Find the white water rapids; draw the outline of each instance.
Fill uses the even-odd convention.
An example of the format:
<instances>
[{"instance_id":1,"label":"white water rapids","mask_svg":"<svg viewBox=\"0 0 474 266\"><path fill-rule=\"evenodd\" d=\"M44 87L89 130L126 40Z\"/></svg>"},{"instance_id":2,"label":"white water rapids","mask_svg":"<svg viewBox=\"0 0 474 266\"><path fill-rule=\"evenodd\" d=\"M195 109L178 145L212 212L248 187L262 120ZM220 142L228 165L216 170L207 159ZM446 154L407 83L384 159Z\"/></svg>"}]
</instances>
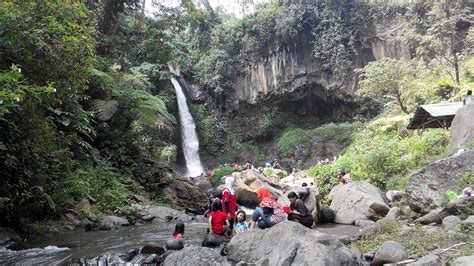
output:
<instances>
[{"instance_id":1,"label":"white water rapids","mask_svg":"<svg viewBox=\"0 0 474 266\"><path fill-rule=\"evenodd\" d=\"M180 121L181 127L181 135L183 151L186 165L186 171L185 176L199 176L203 171L203 169L199 155L199 142L196 131L196 127L192 116L190 112L187 104L185 95L181 86L175 78L171 78L171 80L176 92L178 104Z\"/></svg>"}]
</instances>

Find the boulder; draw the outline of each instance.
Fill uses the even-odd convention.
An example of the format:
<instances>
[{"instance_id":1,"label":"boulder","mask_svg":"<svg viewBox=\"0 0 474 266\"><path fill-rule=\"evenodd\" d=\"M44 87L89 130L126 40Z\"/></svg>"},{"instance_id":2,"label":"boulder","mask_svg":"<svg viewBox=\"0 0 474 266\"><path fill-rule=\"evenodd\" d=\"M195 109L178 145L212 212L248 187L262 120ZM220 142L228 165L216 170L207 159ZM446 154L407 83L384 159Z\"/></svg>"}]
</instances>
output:
<instances>
[{"instance_id":1,"label":"boulder","mask_svg":"<svg viewBox=\"0 0 474 266\"><path fill-rule=\"evenodd\" d=\"M451 137L450 142L448 146L448 152L454 153L458 149L464 144L474 139L474 123L472 123L472 119L474 115L474 104L471 103L464 106L457 110L456 114L452 122L450 129L451 133Z\"/></svg>"},{"instance_id":2,"label":"boulder","mask_svg":"<svg viewBox=\"0 0 474 266\"><path fill-rule=\"evenodd\" d=\"M333 210L328 207L324 206L321 206L319 212L317 213L315 212L316 210L313 211L313 218L317 217L318 218L314 220L319 224L324 223L333 223L335 219L335 214Z\"/></svg>"},{"instance_id":3,"label":"boulder","mask_svg":"<svg viewBox=\"0 0 474 266\"><path fill-rule=\"evenodd\" d=\"M100 230L115 230L122 226L126 226L130 225L129 221L126 219L120 217L114 216L107 216L103 218L100 224Z\"/></svg>"},{"instance_id":4,"label":"boulder","mask_svg":"<svg viewBox=\"0 0 474 266\"><path fill-rule=\"evenodd\" d=\"M217 250L205 247L194 246L190 246L183 249L179 251L174 252L167 256L163 264L164 266L179 265L230 265L225 261L224 257L220 256Z\"/></svg>"},{"instance_id":5,"label":"boulder","mask_svg":"<svg viewBox=\"0 0 474 266\"><path fill-rule=\"evenodd\" d=\"M183 239L179 239L175 240L169 239L166 243L166 248L169 250L180 250L184 248L184 241Z\"/></svg>"},{"instance_id":6,"label":"boulder","mask_svg":"<svg viewBox=\"0 0 474 266\"><path fill-rule=\"evenodd\" d=\"M401 199L404 195L405 193L402 191L392 190L388 190L385 195L389 202L397 201Z\"/></svg>"},{"instance_id":7,"label":"boulder","mask_svg":"<svg viewBox=\"0 0 474 266\"><path fill-rule=\"evenodd\" d=\"M354 222L355 226L362 227L367 227L371 226L375 224L375 222L370 220L357 220Z\"/></svg>"},{"instance_id":8,"label":"boulder","mask_svg":"<svg viewBox=\"0 0 474 266\"><path fill-rule=\"evenodd\" d=\"M429 254L420 258L420 259L415 262L407 264L409 266L436 266L441 265L441 262L439 257L433 254Z\"/></svg>"},{"instance_id":9,"label":"boulder","mask_svg":"<svg viewBox=\"0 0 474 266\"><path fill-rule=\"evenodd\" d=\"M460 192L463 188L460 183L461 178L467 173L474 171L474 149L465 150L449 157L434 162L424 167L416 173L411 176L406 188L406 194L407 202L412 210L419 213L425 214L447 203L446 191L451 190Z\"/></svg>"},{"instance_id":10,"label":"boulder","mask_svg":"<svg viewBox=\"0 0 474 266\"><path fill-rule=\"evenodd\" d=\"M165 221L184 222L188 222L192 220L192 216L186 214L186 213L168 207L160 206L150 206L148 210L149 215L156 217L156 219L152 220L153 223Z\"/></svg>"},{"instance_id":11,"label":"boulder","mask_svg":"<svg viewBox=\"0 0 474 266\"><path fill-rule=\"evenodd\" d=\"M457 201L450 202L445 206L447 207L440 207L428 213L423 216L416 219L415 222L426 225L434 223L436 224L440 224L444 218L455 214L458 209L464 206L465 206L467 200L455 200ZM472 199L467 199L470 200L474 200Z\"/></svg>"},{"instance_id":12,"label":"boulder","mask_svg":"<svg viewBox=\"0 0 474 266\"><path fill-rule=\"evenodd\" d=\"M468 218L461 222L461 225L465 226L469 226L474 224L474 215L469 216Z\"/></svg>"},{"instance_id":13,"label":"boulder","mask_svg":"<svg viewBox=\"0 0 474 266\"><path fill-rule=\"evenodd\" d=\"M474 259L474 255L472 256L466 256L460 257L454 260L450 265L457 266L472 266L473 264ZM474 104L470 104L473 105L474 105Z\"/></svg>"},{"instance_id":14,"label":"boulder","mask_svg":"<svg viewBox=\"0 0 474 266\"><path fill-rule=\"evenodd\" d=\"M91 207L91 205L88 199L85 198L80 201L79 202L74 208L77 213L80 213L84 215L88 216L92 214Z\"/></svg>"},{"instance_id":15,"label":"boulder","mask_svg":"<svg viewBox=\"0 0 474 266\"><path fill-rule=\"evenodd\" d=\"M149 194L151 198L159 198L167 200L172 204L172 207L181 208L189 207L201 211L203 214L207 207L207 197L206 193L193 183L190 179L182 177L170 168L166 167L157 167L153 166L146 170L144 175L140 175L138 180Z\"/></svg>"},{"instance_id":16,"label":"boulder","mask_svg":"<svg viewBox=\"0 0 474 266\"><path fill-rule=\"evenodd\" d=\"M164 253L165 251L165 250L162 246L149 244L144 246L143 246L140 251L141 254L155 254L160 255Z\"/></svg>"},{"instance_id":17,"label":"boulder","mask_svg":"<svg viewBox=\"0 0 474 266\"><path fill-rule=\"evenodd\" d=\"M228 242L229 240L226 236L222 235L218 235L213 233L208 233L202 243L202 246L209 247L217 247L224 243Z\"/></svg>"},{"instance_id":18,"label":"boulder","mask_svg":"<svg viewBox=\"0 0 474 266\"><path fill-rule=\"evenodd\" d=\"M245 233L234 236L227 246L228 254L227 258L231 262L236 263L243 261L254 263L263 258L268 258L270 265L347 265L352 263L356 263L356 259L350 251L340 242L330 235L309 229L297 223L288 221L284 221L268 229L262 230L251 230Z\"/></svg>"},{"instance_id":19,"label":"boulder","mask_svg":"<svg viewBox=\"0 0 474 266\"><path fill-rule=\"evenodd\" d=\"M377 251L375 255L373 260L373 264L378 265L384 264L387 263L395 263L404 260L408 258L408 254L406 250L402 245L395 241L385 241Z\"/></svg>"},{"instance_id":20,"label":"boulder","mask_svg":"<svg viewBox=\"0 0 474 266\"><path fill-rule=\"evenodd\" d=\"M392 207L389 211L385 217L385 218L390 219L396 220L401 214L401 211L399 207Z\"/></svg>"},{"instance_id":21,"label":"boulder","mask_svg":"<svg viewBox=\"0 0 474 266\"><path fill-rule=\"evenodd\" d=\"M20 238L19 236L14 230L7 227L4 227L0 226L0 245L2 245L14 240L16 240Z\"/></svg>"},{"instance_id":22,"label":"boulder","mask_svg":"<svg viewBox=\"0 0 474 266\"><path fill-rule=\"evenodd\" d=\"M449 231L450 230L457 228L461 223L462 222L461 219L456 216L452 215L445 217L442 221L442 225L444 229Z\"/></svg>"},{"instance_id":23,"label":"boulder","mask_svg":"<svg viewBox=\"0 0 474 266\"><path fill-rule=\"evenodd\" d=\"M390 209L386 202L382 193L378 188L365 181L357 181L344 185L337 190L331 203L330 207L335 213L335 223L352 224L357 220L375 220L384 217Z\"/></svg>"},{"instance_id":24,"label":"boulder","mask_svg":"<svg viewBox=\"0 0 474 266\"><path fill-rule=\"evenodd\" d=\"M328 195L328 199L331 203L334 198L336 194L340 189L344 187L344 184L339 184L337 185L331 189L331 190Z\"/></svg>"}]
</instances>

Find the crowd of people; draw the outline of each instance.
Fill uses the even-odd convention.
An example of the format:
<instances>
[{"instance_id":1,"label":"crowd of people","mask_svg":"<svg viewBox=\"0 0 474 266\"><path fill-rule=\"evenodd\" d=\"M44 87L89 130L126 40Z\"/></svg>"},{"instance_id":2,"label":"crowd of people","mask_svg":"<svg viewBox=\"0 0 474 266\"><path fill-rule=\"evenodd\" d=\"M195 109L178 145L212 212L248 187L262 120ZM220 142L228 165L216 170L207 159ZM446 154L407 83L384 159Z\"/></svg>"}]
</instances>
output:
<instances>
[{"instance_id":1,"label":"crowd of people","mask_svg":"<svg viewBox=\"0 0 474 266\"><path fill-rule=\"evenodd\" d=\"M287 195L289 202L289 206L282 206L266 187L260 187L256 192L259 203L247 222L247 216L244 210L240 209L237 203L237 196L234 190L234 177L228 175L225 179L225 185L221 195L214 197L210 196L208 204L208 209L204 215L208 220L208 236L211 234L216 236L229 237L232 235L241 234L256 227L260 229L267 229L287 219L287 220L299 223L306 227L311 228L314 222L313 215L305 204L305 201L314 185L311 181L308 187L308 183L302 183L301 187L295 192L291 191ZM169 247L182 247L182 244L176 244L176 242L181 243L184 235L184 224L178 223L176 227L175 231L169 241ZM218 167L228 167L244 169L252 169L258 171L260 167L256 169L251 161L248 161L242 166L236 163L231 164L225 163ZM345 171L341 171L339 177L339 183L343 185L353 182L350 174ZM279 162L275 159L270 163L266 163L265 167L280 168ZM212 170L206 172L206 176L212 176ZM321 163L330 163L326 161Z\"/></svg>"},{"instance_id":2,"label":"crowd of people","mask_svg":"<svg viewBox=\"0 0 474 266\"><path fill-rule=\"evenodd\" d=\"M244 164L234 163L229 163L225 162L221 164L219 164L219 168L229 167L234 169L243 170L247 170L251 169L257 171L261 173L266 168L277 169L281 169L281 167L280 162L276 159L274 159L274 160L270 162L266 162L264 166L258 166L256 167L252 161L248 161ZM214 172L209 167L206 171L201 174L201 177L210 177L214 175Z\"/></svg>"}]
</instances>

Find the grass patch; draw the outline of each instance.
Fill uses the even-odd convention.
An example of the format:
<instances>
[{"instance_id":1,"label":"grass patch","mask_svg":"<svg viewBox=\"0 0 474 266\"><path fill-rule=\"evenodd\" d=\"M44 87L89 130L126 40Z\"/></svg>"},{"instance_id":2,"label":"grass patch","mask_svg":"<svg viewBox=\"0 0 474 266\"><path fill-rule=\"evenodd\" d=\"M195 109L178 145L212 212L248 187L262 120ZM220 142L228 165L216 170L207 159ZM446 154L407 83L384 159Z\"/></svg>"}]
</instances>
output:
<instances>
[{"instance_id":1,"label":"grass patch","mask_svg":"<svg viewBox=\"0 0 474 266\"><path fill-rule=\"evenodd\" d=\"M386 241L390 240L399 242L403 246L404 246L409 254L423 255L427 253L425 247L441 242L447 238L447 233L441 231L429 234L428 234L418 225L408 231L402 230L402 223L394 220L382 220L377 222L374 233L370 236L364 237L352 244L363 253L375 251Z\"/></svg>"},{"instance_id":2,"label":"grass patch","mask_svg":"<svg viewBox=\"0 0 474 266\"><path fill-rule=\"evenodd\" d=\"M294 128L294 127L290 125L291 126L287 127L282 135L277 141L277 145L276 145L279 152L285 154L291 153L295 146L309 141L310 137L309 132L303 129L299 128Z\"/></svg>"}]
</instances>

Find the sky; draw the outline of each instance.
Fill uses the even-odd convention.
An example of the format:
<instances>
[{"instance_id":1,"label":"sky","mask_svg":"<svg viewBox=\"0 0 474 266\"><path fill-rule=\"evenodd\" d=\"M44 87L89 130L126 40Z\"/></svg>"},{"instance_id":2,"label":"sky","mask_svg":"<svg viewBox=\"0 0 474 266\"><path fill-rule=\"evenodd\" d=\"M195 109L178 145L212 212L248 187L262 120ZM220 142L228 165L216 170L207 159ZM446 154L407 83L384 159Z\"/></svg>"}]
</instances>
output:
<instances>
[{"instance_id":1,"label":"sky","mask_svg":"<svg viewBox=\"0 0 474 266\"><path fill-rule=\"evenodd\" d=\"M229 13L234 14L235 16L239 18L243 16L241 7L237 2L236 0L209 0L210 5L215 9L220 6L224 8L228 14ZM179 4L179 0L155 0L167 6L176 6ZM145 8L149 13L153 13L153 8L152 1L154 0L145 0ZM268 0L254 0L254 3L264 3L268 2ZM247 9L246 14L253 12L253 8L252 10L248 10Z\"/></svg>"}]
</instances>

